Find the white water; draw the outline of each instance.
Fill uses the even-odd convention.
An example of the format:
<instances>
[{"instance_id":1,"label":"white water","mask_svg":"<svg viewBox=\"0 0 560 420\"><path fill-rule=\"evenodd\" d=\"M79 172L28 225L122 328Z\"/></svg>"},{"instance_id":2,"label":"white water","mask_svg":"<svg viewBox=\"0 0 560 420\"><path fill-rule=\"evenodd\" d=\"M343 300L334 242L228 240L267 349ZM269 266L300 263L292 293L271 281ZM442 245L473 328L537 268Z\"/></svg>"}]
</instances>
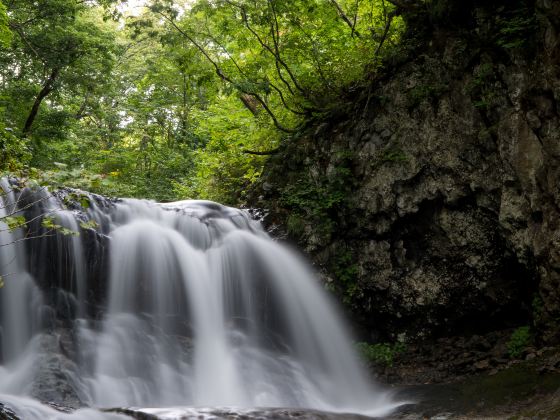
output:
<instances>
[{"instance_id":1,"label":"white water","mask_svg":"<svg viewBox=\"0 0 560 420\"><path fill-rule=\"evenodd\" d=\"M62 277L48 281L66 285L67 293L56 292L55 305L73 307L75 352L72 362L63 362L63 373L84 405L95 407L235 407L241 409L260 407L289 407L379 415L388 413L395 405L386 394L372 385L355 354L343 323L313 274L299 256L271 240L245 212L208 202L196 201L162 204L136 200L125 200L103 210L93 202L88 215L99 223L98 230L109 237L107 298L100 323L87 318L87 291L97 279L89 279L84 235L76 236L51 238L48 262L65 267L54 271ZM5 364L0 369L0 394L0 400L27 419L62 418L121 418L89 410L67 415L20 396L33 394L34 382L46 358L45 336L52 333L41 319L53 294L45 295L25 268L45 244L46 239L36 239L32 246L24 247L25 243L11 244L0 249L1 272L15 271L0 291L2 310L2 356ZM76 213L57 210L63 207L52 197L45 196L42 212L54 212L60 225L79 231ZM0 232L0 245L14 242L22 232ZM3 196L5 212L18 198L12 193Z\"/></svg>"}]
</instances>

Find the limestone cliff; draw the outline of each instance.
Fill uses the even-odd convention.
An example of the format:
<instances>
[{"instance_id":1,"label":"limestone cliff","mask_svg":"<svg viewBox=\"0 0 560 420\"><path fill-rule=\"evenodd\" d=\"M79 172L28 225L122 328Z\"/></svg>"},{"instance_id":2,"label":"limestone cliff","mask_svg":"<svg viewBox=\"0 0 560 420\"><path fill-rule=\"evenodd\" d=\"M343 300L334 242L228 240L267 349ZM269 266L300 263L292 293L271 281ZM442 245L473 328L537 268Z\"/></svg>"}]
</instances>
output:
<instances>
[{"instance_id":1,"label":"limestone cliff","mask_svg":"<svg viewBox=\"0 0 560 420\"><path fill-rule=\"evenodd\" d=\"M472 2L458 15L439 16L417 13L410 20L410 41L419 39L417 48L404 60L387 64L387 74L359 93L349 106L342 106L326 118L310 123L303 133L289 142L267 165L255 203L268 209L268 223L283 226L289 237L303 246L323 272L327 286L336 291L371 335L371 339L417 338L455 333L476 333L534 323L541 339L550 342L560 340L560 116L560 1L540 0L536 2L485 2L482 6Z\"/></svg>"}]
</instances>

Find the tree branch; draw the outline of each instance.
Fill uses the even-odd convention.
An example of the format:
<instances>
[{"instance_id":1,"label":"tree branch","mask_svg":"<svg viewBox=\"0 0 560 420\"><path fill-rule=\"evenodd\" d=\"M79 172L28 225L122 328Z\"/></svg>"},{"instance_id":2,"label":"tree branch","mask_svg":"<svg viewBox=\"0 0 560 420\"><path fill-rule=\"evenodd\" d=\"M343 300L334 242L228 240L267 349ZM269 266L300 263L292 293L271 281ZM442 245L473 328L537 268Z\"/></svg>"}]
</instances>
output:
<instances>
[{"instance_id":1,"label":"tree branch","mask_svg":"<svg viewBox=\"0 0 560 420\"><path fill-rule=\"evenodd\" d=\"M354 19L354 24L346 14L340 5L336 0L330 0L330 3L335 7L340 18L348 25L352 32L352 38L355 34L356 37L360 38L361 36L359 32L355 30L355 25L356 19ZM357 17L357 12L356 15Z\"/></svg>"},{"instance_id":2,"label":"tree branch","mask_svg":"<svg viewBox=\"0 0 560 420\"><path fill-rule=\"evenodd\" d=\"M241 92L245 94L250 95L256 99L263 107L272 120L275 127L281 131L288 133L293 133L293 130L283 126L278 120L270 108L266 103L257 93L249 91L243 88L227 75L223 71L219 65L209 54L201 44L199 43L192 37L178 26L173 19L161 12L156 12L160 15L167 21L182 35L196 47L213 66L217 75L223 80L233 85Z\"/></svg>"},{"instance_id":3,"label":"tree branch","mask_svg":"<svg viewBox=\"0 0 560 420\"><path fill-rule=\"evenodd\" d=\"M273 88L278 94L285 108L291 112L297 115L308 115L308 112L300 111L291 108L287 103L283 94L283 93L280 88L279 88L274 84L272 82L268 81L269 86Z\"/></svg>"},{"instance_id":4,"label":"tree branch","mask_svg":"<svg viewBox=\"0 0 560 420\"><path fill-rule=\"evenodd\" d=\"M415 0L387 0L387 1L403 11L409 11L421 7L421 3Z\"/></svg>"},{"instance_id":5,"label":"tree branch","mask_svg":"<svg viewBox=\"0 0 560 420\"><path fill-rule=\"evenodd\" d=\"M272 38L274 46L274 51L272 51L270 47L266 45L261 43L261 44L271 52L275 58L277 63L281 65L285 70L288 74L295 87L300 91L304 98L308 98L308 92L300 85L295 76L285 61L281 57L279 44L280 40L279 39L280 33L277 15L272 1L268 0L268 3L272 12L274 18L271 22L271 30Z\"/></svg>"},{"instance_id":6,"label":"tree branch","mask_svg":"<svg viewBox=\"0 0 560 420\"><path fill-rule=\"evenodd\" d=\"M45 60L43 58L31 43L29 42L20 26L10 22L9 27L12 31L16 32L24 43L39 60L44 64L45 64Z\"/></svg>"},{"instance_id":7,"label":"tree branch","mask_svg":"<svg viewBox=\"0 0 560 420\"><path fill-rule=\"evenodd\" d=\"M279 148L277 148L272 150L266 151L259 151L243 150L242 152L246 154L248 154L262 156L277 154L279 152Z\"/></svg>"},{"instance_id":8,"label":"tree branch","mask_svg":"<svg viewBox=\"0 0 560 420\"><path fill-rule=\"evenodd\" d=\"M354 35L356 26L357 24L358 16L359 12L359 8L360 0L356 0L355 6L355 10L352 23L352 36Z\"/></svg>"},{"instance_id":9,"label":"tree branch","mask_svg":"<svg viewBox=\"0 0 560 420\"><path fill-rule=\"evenodd\" d=\"M29 133L36 117L42 102L44 98L50 94L54 89L54 84L58 77L60 71L60 67L55 67L51 72L51 73L35 100L22 131L23 136L26 137Z\"/></svg>"},{"instance_id":10,"label":"tree branch","mask_svg":"<svg viewBox=\"0 0 560 420\"><path fill-rule=\"evenodd\" d=\"M397 11L391 11L387 16L384 31L374 54L375 57L378 57L383 45L387 38L393 18L399 14L401 12Z\"/></svg>"}]
</instances>

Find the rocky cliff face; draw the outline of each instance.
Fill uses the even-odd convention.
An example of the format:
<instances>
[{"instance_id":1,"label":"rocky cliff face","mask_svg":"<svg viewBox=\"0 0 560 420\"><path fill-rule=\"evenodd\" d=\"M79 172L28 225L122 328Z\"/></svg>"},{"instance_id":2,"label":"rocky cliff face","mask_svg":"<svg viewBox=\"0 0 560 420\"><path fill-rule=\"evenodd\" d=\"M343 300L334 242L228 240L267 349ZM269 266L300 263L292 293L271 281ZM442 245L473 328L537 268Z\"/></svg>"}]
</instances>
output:
<instances>
[{"instance_id":1,"label":"rocky cliff face","mask_svg":"<svg viewBox=\"0 0 560 420\"><path fill-rule=\"evenodd\" d=\"M385 79L377 82L349 107L311 126L268 162L259 193L258 204L269 209L268 223L283 225L289 237L303 246L324 273L327 286L335 290L375 339L417 338L455 333L476 333L534 323L543 341L560 341L560 114L560 2L542 0L530 5L471 7L468 25L434 25L412 59L395 67Z\"/></svg>"}]
</instances>

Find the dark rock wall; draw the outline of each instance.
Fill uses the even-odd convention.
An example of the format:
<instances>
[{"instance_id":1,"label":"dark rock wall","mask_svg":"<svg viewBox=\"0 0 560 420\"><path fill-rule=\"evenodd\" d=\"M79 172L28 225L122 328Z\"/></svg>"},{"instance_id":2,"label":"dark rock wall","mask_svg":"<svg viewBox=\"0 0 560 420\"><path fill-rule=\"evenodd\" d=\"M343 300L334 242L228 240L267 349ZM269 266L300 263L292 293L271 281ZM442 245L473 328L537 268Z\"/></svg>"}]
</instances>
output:
<instances>
[{"instance_id":1,"label":"dark rock wall","mask_svg":"<svg viewBox=\"0 0 560 420\"><path fill-rule=\"evenodd\" d=\"M307 250L323 273L327 287L336 292L373 339L419 338L456 333L476 333L533 323L544 341L559 341L560 305L560 38L560 1L541 0L525 9L488 6L469 10L471 27L433 26L424 42L410 60L395 67L385 79L377 82L349 107L311 125L269 161L253 203L269 209L268 222L283 226L289 237Z\"/></svg>"}]
</instances>

